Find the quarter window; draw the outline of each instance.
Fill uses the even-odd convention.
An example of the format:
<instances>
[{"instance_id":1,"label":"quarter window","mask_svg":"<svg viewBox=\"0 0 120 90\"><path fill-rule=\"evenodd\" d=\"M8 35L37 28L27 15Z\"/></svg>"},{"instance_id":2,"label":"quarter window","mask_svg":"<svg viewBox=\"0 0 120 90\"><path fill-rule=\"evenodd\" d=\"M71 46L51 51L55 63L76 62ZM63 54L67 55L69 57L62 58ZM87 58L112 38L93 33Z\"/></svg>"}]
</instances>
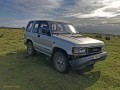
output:
<instances>
[{"instance_id":1,"label":"quarter window","mask_svg":"<svg viewBox=\"0 0 120 90\"><path fill-rule=\"evenodd\" d=\"M29 25L28 23L26 31L29 32L30 32L33 26L33 22L29 22Z\"/></svg>"}]
</instances>

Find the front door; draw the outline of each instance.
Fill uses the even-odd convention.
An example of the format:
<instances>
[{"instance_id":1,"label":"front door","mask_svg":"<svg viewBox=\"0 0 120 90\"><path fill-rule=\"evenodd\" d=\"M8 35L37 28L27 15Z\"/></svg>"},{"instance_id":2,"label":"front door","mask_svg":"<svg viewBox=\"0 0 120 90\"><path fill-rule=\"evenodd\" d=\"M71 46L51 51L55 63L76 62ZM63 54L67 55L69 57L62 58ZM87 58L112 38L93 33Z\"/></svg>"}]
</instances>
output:
<instances>
[{"instance_id":1,"label":"front door","mask_svg":"<svg viewBox=\"0 0 120 90\"><path fill-rule=\"evenodd\" d=\"M49 32L50 32L50 27L49 22L45 21L40 21L40 26L38 32L38 36L39 36L37 40L37 41L41 48L40 47L40 52L44 53L48 55L51 55L52 51L52 43L53 45L51 38L51 36L46 33ZM43 31L45 30L49 30L47 32Z\"/></svg>"}]
</instances>

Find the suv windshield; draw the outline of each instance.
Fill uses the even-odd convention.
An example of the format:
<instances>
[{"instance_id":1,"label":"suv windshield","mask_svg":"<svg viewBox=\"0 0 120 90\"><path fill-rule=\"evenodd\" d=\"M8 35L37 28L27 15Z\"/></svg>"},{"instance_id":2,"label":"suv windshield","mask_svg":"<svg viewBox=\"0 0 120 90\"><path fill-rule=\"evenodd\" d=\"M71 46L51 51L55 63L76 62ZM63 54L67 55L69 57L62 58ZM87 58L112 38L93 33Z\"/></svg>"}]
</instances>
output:
<instances>
[{"instance_id":1,"label":"suv windshield","mask_svg":"<svg viewBox=\"0 0 120 90\"><path fill-rule=\"evenodd\" d=\"M55 22L53 23L52 24L52 33L55 34L74 34L79 33L75 28L73 25L67 23Z\"/></svg>"}]
</instances>

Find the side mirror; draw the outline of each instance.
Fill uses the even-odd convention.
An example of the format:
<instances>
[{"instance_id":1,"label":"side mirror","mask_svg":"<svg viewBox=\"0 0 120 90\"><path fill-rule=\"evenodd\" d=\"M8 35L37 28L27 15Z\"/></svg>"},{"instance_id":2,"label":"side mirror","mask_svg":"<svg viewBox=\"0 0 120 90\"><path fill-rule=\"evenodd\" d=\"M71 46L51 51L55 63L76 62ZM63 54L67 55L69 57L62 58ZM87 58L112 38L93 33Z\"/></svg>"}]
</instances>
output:
<instances>
[{"instance_id":1,"label":"side mirror","mask_svg":"<svg viewBox=\"0 0 120 90\"><path fill-rule=\"evenodd\" d=\"M43 28L42 29L42 33L47 35L50 36L51 36L50 31L49 29Z\"/></svg>"}]
</instances>

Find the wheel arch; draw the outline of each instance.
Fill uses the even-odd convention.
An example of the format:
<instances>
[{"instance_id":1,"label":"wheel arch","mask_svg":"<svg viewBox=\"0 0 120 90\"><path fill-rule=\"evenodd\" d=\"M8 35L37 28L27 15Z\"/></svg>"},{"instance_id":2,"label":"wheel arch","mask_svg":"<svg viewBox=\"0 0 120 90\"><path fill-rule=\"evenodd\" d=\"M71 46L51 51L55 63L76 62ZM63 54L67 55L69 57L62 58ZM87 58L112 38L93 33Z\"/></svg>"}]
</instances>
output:
<instances>
[{"instance_id":1,"label":"wheel arch","mask_svg":"<svg viewBox=\"0 0 120 90\"><path fill-rule=\"evenodd\" d=\"M65 54L68 59L68 55L67 52L63 49L58 47L54 47L52 51L51 59L52 59L55 52L60 51L64 53L65 53Z\"/></svg>"},{"instance_id":2,"label":"wheel arch","mask_svg":"<svg viewBox=\"0 0 120 90\"><path fill-rule=\"evenodd\" d=\"M27 39L26 43L27 45L29 41L30 42L33 44L33 41L31 39Z\"/></svg>"},{"instance_id":3,"label":"wheel arch","mask_svg":"<svg viewBox=\"0 0 120 90\"><path fill-rule=\"evenodd\" d=\"M66 68L65 70L61 72L56 69L54 64L54 68L59 72L64 74L65 73L69 72L71 68L70 64L69 63L68 56L67 52L63 49L58 47L54 47L53 50L52 58L51 59L51 60L53 64L55 60L54 59L55 52L60 51L58 52L63 52L65 55L67 60L65 60Z\"/></svg>"}]
</instances>

